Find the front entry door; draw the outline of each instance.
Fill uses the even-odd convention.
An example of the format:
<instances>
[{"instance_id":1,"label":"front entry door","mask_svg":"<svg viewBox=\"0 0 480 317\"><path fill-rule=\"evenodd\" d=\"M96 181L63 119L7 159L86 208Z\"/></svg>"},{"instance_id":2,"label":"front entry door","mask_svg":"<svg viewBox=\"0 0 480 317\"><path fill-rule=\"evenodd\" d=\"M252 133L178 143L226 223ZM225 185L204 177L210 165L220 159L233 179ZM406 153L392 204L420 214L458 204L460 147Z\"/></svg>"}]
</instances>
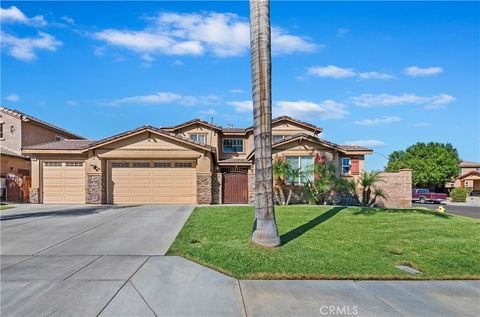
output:
<instances>
[{"instance_id":1,"label":"front entry door","mask_svg":"<svg viewBox=\"0 0 480 317\"><path fill-rule=\"evenodd\" d=\"M230 169L223 172L223 199L224 204L248 204L248 177L246 169Z\"/></svg>"}]
</instances>

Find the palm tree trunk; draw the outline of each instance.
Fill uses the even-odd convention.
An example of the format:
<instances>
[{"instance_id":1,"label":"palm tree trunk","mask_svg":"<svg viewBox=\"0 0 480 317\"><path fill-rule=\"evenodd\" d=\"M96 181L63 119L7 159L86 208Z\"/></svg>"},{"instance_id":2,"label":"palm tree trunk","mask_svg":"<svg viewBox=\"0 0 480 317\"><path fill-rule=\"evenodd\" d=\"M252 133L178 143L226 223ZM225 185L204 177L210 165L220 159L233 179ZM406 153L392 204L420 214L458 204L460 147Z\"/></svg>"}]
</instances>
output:
<instances>
[{"instance_id":1,"label":"palm tree trunk","mask_svg":"<svg viewBox=\"0 0 480 317\"><path fill-rule=\"evenodd\" d=\"M273 186L271 123L272 119L271 106L271 61L269 0L250 0L250 36L251 54L254 130L256 192L255 201L255 216L251 241L259 245L272 247L280 245L280 240L275 219L274 209Z\"/></svg>"}]
</instances>

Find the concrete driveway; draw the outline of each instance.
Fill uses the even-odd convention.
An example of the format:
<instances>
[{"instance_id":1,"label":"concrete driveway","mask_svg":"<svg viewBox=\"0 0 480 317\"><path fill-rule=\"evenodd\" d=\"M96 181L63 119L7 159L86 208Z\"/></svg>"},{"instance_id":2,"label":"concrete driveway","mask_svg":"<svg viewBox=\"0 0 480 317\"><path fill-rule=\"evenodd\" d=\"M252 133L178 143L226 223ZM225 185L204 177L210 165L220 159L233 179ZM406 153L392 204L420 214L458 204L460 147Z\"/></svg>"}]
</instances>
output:
<instances>
[{"instance_id":1,"label":"concrete driveway","mask_svg":"<svg viewBox=\"0 0 480 317\"><path fill-rule=\"evenodd\" d=\"M163 256L193 209L189 206L60 206L24 205L1 213L1 316L310 316L333 315L381 316L480 316L480 281L266 281L240 281L180 257Z\"/></svg>"}]
</instances>

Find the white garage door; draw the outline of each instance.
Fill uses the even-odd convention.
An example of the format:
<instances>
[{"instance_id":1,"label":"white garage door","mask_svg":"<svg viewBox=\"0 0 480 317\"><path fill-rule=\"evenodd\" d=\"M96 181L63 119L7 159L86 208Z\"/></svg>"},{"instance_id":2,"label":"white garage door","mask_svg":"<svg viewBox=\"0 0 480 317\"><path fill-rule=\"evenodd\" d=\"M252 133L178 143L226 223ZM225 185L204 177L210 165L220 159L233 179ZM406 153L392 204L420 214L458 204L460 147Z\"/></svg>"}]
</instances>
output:
<instances>
[{"instance_id":1,"label":"white garage door","mask_svg":"<svg viewBox=\"0 0 480 317\"><path fill-rule=\"evenodd\" d=\"M43 203L48 204L81 204L85 203L85 171L83 162L77 162L69 161L65 162L57 161L47 161L43 163Z\"/></svg>"},{"instance_id":2,"label":"white garage door","mask_svg":"<svg viewBox=\"0 0 480 317\"><path fill-rule=\"evenodd\" d=\"M115 161L110 163L111 179L110 183L112 196L112 202L115 204L196 204L196 173L194 162L170 162L148 161Z\"/></svg>"}]
</instances>

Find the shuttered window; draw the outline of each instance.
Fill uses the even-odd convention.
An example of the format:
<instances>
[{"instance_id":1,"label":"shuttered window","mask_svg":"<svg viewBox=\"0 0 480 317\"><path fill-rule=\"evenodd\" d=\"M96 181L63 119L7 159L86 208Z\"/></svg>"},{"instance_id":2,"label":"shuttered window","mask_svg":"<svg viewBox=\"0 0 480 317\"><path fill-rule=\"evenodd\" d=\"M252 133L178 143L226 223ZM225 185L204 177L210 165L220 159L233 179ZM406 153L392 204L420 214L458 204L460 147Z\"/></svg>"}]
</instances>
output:
<instances>
[{"instance_id":1,"label":"shuttered window","mask_svg":"<svg viewBox=\"0 0 480 317\"><path fill-rule=\"evenodd\" d=\"M359 173L359 160L357 159L352 159L351 162L351 173L354 175L358 175Z\"/></svg>"}]
</instances>

